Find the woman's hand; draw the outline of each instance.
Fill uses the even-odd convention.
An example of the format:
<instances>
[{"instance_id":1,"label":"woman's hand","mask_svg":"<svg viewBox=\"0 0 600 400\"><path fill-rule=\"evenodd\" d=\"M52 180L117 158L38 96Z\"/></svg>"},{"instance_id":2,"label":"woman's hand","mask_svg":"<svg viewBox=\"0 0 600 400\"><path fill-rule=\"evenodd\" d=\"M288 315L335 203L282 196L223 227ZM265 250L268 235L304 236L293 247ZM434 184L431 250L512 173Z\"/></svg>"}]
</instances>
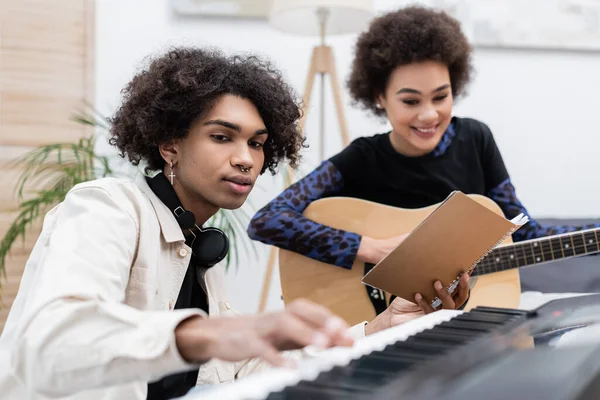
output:
<instances>
[{"instance_id":1,"label":"woman's hand","mask_svg":"<svg viewBox=\"0 0 600 400\"><path fill-rule=\"evenodd\" d=\"M430 300L425 299L421 294L415 294L415 303L413 303L401 298L395 298L387 309L372 321L366 325L365 330L366 335L395 326L399 325L434 311L430 304L432 299ZM460 279L459 283L458 290L454 297L450 296L439 280L434 283L434 288L438 296L442 302L442 309L456 309L460 307L467 301L469 294L469 288L468 284L469 278L468 274L463 274Z\"/></svg>"},{"instance_id":2,"label":"woman's hand","mask_svg":"<svg viewBox=\"0 0 600 400\"><path fill-rule=\"evenodd\" d=\"M397 247L408 235L408 233L386 239L375 239L370 237L364 236L361 239L360 245L357 254L358 259L364 262L376 264Z\"/></svg>"}]
</instances>

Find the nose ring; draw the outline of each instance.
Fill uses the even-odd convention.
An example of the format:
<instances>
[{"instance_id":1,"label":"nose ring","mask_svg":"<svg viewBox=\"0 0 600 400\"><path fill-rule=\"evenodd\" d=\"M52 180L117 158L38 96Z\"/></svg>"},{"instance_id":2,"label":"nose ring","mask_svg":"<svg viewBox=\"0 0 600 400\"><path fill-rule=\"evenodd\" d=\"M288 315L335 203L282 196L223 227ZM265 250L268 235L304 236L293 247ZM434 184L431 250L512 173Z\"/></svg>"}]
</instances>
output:
<instances>
[{"instance_id":1,"label":"nose ring","mask_svg":"<svg viewBox=\"0 0 600 400\"><path fill-rule=\"evenodd\" d=\"M247 168L240 166L241 173L242 172L247 172L251 169L249 167Z\"/></svg>"}]
</instances>

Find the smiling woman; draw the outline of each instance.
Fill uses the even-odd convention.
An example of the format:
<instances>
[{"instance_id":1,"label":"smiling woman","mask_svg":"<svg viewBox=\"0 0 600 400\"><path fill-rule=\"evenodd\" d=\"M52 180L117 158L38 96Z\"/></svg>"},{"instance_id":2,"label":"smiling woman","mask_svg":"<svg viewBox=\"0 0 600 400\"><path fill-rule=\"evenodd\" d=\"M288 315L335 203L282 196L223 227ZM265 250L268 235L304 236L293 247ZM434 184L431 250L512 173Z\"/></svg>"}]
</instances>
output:
<instances>
[{"instance_id":1,"label":"smiling woman","mask_svg":"<svg viewBox=\"0 0 600 400\"><path fill-rule=\"evenodd\" d=\"M348 84L349 91L355 102L367 110L389 121L392 127L391 131L356 139L345 149L322 164L306 177L290 187L256 214L249 225L249 235L254 239L298 253L311 259L349 269L356 260L376 264L399 244L409 232L402 232L392 237L372 237L338 229L307 219L303 214L311 203L324 197L341 196L362 199L391 206L410 209L425 207L441 202L454 190L487 196L495 200L509 219L527 211L519 201L492 133L487 125L477 120L452 115L454 99L463 94L471 76L471 48L459 22L444 12L412 5L387 13L373 20L369 28L359 36ZM529 223L512 236L516 241L580 229L573 226L542 226L529 216ZM430 311L429 303L416 295L415 301L425 312ZM448 302L444 307L455 308L465 301L459 298L456 302ZM375 290L368 294L376 300L379 292Z\"/></svg>"},{"instance_id":2,"label":"smiling woman","mask_svg":"<svg viewBox=\"0 0 600 400\"><path fill-rule=\"evenodd\" d=\"M380 107L384 109L393 128L394 134L390 135L390 142L393 148L399 153L408 156L416 157L429 153L436 147L451 121L453 102L449 71L445 65L439 62L425 61L399 66L391 72L386 91L378 96Z\"/></svg>"}]
</instances>

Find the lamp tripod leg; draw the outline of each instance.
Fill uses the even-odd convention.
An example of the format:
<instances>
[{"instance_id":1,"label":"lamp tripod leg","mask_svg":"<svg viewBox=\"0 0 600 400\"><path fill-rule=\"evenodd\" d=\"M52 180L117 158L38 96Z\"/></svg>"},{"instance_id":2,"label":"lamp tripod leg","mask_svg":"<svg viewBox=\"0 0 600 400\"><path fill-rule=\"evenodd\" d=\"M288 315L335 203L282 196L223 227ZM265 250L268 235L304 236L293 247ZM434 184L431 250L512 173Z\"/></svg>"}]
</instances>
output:
<instances>
[{"instance_id":1,"label":"lamp tripod leg","mask_svg":"<svg viewBox=\"0 0 600 400\"><path fill-rule=\"evenodd\" d=\"M306 82L303 103L303 114L299 123L299 128L303 133L304 130L312 93L315 75L320 74L320 152L320 160L324 161L324 125L325 75L328 74L330 79L343 147L349 146L350 140L344 114L340 88L336 71L334 58L331 47L321 46L313 49L309 70ZM264 312L270 287L278 249L271 245L268 263L262 288L258 312ZM286 167L287 174L285 187L288 187L293 181L293 171L288 167Z\"/></svg>"}]
</instances>

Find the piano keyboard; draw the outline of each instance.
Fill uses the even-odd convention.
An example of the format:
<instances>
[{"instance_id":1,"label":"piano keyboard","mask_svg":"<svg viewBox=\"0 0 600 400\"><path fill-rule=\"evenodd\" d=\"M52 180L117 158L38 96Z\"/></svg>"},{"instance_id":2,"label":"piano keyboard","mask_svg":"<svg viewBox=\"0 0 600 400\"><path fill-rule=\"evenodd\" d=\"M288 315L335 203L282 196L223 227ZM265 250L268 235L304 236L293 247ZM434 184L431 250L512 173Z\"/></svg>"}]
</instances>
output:
<instances>
[{"instance_id":1,"label":"piano keyboard","mask_svg":"<svg viewBox=\"0 0 600 400\"><path fill-rule=\"evenodd\" d=\"M441 310L393 328L380 332L357 341L352 348L335 348L321 352L317 357L302 360L296 369L272 369L239 380L232 384L220 386L214 389L185 396L185 400L214 399L246 400L339 399L376 399L378 390L393 380L397 379L413 367L473 341L479 337L491 332L499 330L517 320L523 320L527 312L518 310L478 307L468 312L449 310Z\"/></svg>"}]
</instances>

